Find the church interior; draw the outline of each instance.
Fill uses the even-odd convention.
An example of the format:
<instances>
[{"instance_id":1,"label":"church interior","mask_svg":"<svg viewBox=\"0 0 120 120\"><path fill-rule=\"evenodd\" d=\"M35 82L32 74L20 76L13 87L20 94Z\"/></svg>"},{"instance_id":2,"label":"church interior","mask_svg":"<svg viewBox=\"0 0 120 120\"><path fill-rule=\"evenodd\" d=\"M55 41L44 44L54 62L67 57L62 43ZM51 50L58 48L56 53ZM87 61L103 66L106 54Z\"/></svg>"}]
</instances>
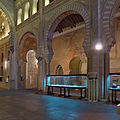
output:
<instances>
[{"instance_id":1,"label":"church interior","mask_svg":"<svg viewBox=\"0 0 120 120\"><path fill-rule=\"evenodd\" d=\"M12 98L7 98L11 100L14 98L17 101L22 93L23 98L29 107L29 103L27 103L27 98L34 103L37 98L33 95L31 95L31 91L35 91L36 95L42 94L40 101L47 105L48 112L40 116L36 116L39 114L33 114L37 117L22 116L22 120L38 120L41 116L41 120L78 120L81 113L82 109L78 110L80 111L79 116L75 111L78 106L83 104L83 108L87 108L86 102L89 102L94 105L87 105L95 110L90 113L89 111L83 110L82 120L88 120L100 106L102 101L103 110L105 107L105 111L98 111L92 120L108 120L119 118L120 110L120 46L120 0L50 0L0 0L0 102L3 96L15 96ZM62 107L57 114L53 108L59 109L53 104L57 101L64 106L73 104L73 114L69 117L69 110L67 110L66 115L61 112L65 112ZM0 119L1 120L14 120L15 118L7 116L4 119L4 113ZM32 106L34 110L38 109L43 112L43 109L37 108L37 104L39 105L42 103L37 103ZM74 97L74 96L82 96L79 104ZM100 112L104 115L101 118L97 119ZM107 116L106 111L111 111ZM18 120L20 116L16 113L19 117L15 119ZM49 109L52 108L52 114ZM47 117L47 114L49 115L53 117ZM67 96L68 102L65 101ZM110 104L107 107L106 103ZM68 99L69 95L71 99ZM97 106L95 109L95 103ZM12 114L11 112L6 114ZM85 116L86 113L89 116ZM51 100L53 103L50 104ZM32 98L28 97L32 96Z\"/></svg>"}]
</instances>

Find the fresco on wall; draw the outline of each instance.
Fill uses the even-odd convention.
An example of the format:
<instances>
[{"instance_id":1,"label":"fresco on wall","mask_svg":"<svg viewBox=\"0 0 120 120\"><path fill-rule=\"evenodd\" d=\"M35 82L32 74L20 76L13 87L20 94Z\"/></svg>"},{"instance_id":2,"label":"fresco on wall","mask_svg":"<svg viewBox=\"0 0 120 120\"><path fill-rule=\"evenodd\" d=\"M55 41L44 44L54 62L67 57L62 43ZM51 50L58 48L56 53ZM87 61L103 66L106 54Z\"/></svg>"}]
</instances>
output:
<instances>
[{"instance_id":1,"label":"fresco on wall","mask_svg":"<svg viewBox=\"0 0 120 120\"><path fill-rule=\"evenodd\" d=\"M116 24L115 33L116 45L115 43L114 48L113 46L110 52L110 72L113 73L120 73L120 22L119 20Z\"/></svg>"},{"instance_id":2,"label":"fresco on wall","mask_svg":"<svg viewBox=\"0 0 120 120\"><path fill-rule=\"evenodd\" d=\"M81 28L81 29L65 34L60 36L53 39L52 44L54 54L52 60L51 59L50 70L51 74L55 74L55 72L56 66L60 64L64 69L64 74L69 74L70 72L69 65L71 60L75 57L77 57L81 59L82 65L81 69L81 73L87 73L87 58L85 54L84 50L82 46L84 41L84 28Z\"/></svg>"}]
</instances>

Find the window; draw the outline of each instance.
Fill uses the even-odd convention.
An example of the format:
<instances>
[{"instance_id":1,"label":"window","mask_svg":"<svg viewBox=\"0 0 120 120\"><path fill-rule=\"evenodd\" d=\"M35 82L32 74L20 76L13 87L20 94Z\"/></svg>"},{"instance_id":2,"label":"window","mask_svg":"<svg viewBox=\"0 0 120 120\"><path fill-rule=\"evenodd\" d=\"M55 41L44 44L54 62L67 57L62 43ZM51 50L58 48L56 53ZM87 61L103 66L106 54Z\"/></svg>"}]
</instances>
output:
<instances>
[{"instance_id":1,"label":"window","mask_svg":"<svg viewBox=\"0 0 120 120\"><path fill-rule=\"evenodd\" d=\"M28 19L30 16L30 5L28 1L25 5L24 18L24 20Z\"/></svg>"},{"instance_id":2,"label":"window","mask_svg":"<svg viewBox=\"0 0 120 120\"><path fill-rule=\"evenodd\" d=\"M17 25L19 25L22 21L22 9L20 9L18 10L17 19Z\"/></svg>"},{"instance_id":3,"label":"window","mask_svg":"<svg viewBox=\"0 0 120 120\"><path fill-rule=\"evenodd\" d=\"M39 12L39 0L33 0L33 7L32 14L35 14L38 10Z\"/></svg>"},{"instance_id":4,"label":"window","mask_svg":"<svg viewBox=\"0 0 120 120\"><path fill-rule=\"evenodd\" d=\"M63 75L63 69L61 65L58 65L56 68L56 72L55 70L56 75Z\"/></svg>"},{"instance_id":5,"label":"window","mask_svg":"<svg viewBox=\"0 0 120 120\"><path fill-rule=\"evenodd\" d=\"M49 0L45 0L45 6L46 6L50 3Z\"/></svg>"},{"instance_id":6,"label":"window","mask_svg":"<svg viewBox=\"0 0 120 120\"><path fill-rule=\"evenodd\" d=\"M70 72L69 74L81 74L81 72L82 62L80 58L75 57L75 58L72 59L69 64Z\"/></svg>"}]
</instances>

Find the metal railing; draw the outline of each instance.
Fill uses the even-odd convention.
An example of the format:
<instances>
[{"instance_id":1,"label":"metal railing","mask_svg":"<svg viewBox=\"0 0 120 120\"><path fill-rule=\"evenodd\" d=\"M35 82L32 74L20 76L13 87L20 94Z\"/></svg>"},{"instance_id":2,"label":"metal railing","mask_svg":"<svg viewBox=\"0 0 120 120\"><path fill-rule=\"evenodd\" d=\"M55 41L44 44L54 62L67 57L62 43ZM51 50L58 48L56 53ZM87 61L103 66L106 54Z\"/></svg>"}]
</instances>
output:
<instances>
[{"instance_id":1,"label":"metal railing","mask_svg":"<svg viewBox=\"0 0 120 120\"><path fill-rule=\"evenodd\" d=\"M70 85L74 85L83 86L87 86L87 74L79 74L75 75L47 75L47 85L67 85L65 86Z\"/></svg>"}]
</instances>

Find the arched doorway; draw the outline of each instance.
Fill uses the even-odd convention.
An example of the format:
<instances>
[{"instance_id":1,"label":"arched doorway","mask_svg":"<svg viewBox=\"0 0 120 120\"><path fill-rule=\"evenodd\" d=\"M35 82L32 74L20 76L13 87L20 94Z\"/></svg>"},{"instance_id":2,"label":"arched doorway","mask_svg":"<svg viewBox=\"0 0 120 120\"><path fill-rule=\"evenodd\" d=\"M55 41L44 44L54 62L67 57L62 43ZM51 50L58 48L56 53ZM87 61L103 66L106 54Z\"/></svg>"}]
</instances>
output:
<instances>
[{"instance_id":1,"label":"arched doorway","mask_svg":"<svg viewBox=\"0 0 120 120\"><path fill-rule=\"evenodd\" d=\"M33 33L28 32L24 34L20 42L19 47L18 53L19 53L18 59L19 63L19 78L21 82L22 80L22 83L21 83L24 88L37 88L37 72L38 68L37 64L36 55L37 43L35 37Z\"/></svg>"},{"instance_id":2,"label":"arched doorway","mask_svg":"<svg viewBox=\"0 0 120 120\"><path fill-rule=\"evenodd\" d=\"M26 87L29 88L37 88L37 77L38 67L38 63L37 65L38 62L36 58L36 54L34 50L29 50L26 55L27 62L26 63Z\"/></svg>"},{"instance_id":3,"label":"arched doorway","mask_svg":"<svg viewBox=\"0 0 120 120\"><path fill-rule=\"evenodd\" d=\"M80 59L81 58L76 58L78 57L74 58L70 61L69 67L70 69L70 73L68 74L81 74L82 63Z\"/></svg>"},{"instance_id":4,"label":"arched doorway","mask_svg":"<svg viewBox=\"0 0 120 120\"><path fill-rule=\"evenodd\" d=\"M64 73L63 69L61 65L58 65L56 68L55 74L58 75L63 75Z\"/></svg>"},{"instance_id":5,"label":"arched doorway","mask_svg":"<svg viewBox=\"0 0 120 120\"><path fill-rule=\"evenodd\" d=\"M63 66L64 70L64 74L69 74L69 63L73 56L74 57L79 57L80 54L78 53L82 52L85 53L80 55L82 56L80 57L85 58L89 50L90 42L89 35L90 37L90 28L89 30L90 25L89 18L89 14L87 8L81 4L77 1L72 4L70 4L55 10L52 17L46 21L45 26L45 32L44 36L45 44L45 54L44 58L46 63L47 68L46 70L48 75L51 74L55 74L56 66L60 64L61 65ZM57 40L54 40L56 36L56 39L60 34L64 35L64 33L69 33L65 35L67 36L65 37L61 36L61 39L58 41L62 43L60 44L59 45ZM77 34L70 34L74 28L74 30L78 30L77 32L81 34L80 35L79 37L75 35L79 35ZM69 40L74 41L72 36L73 36L77 37L76 42L70 42L71 41ZM75 26L79 26L79 28L83 28L84 29L79 31L77 27ZM55 49L59 50L58 54L55 53ZM78 44L76 43L81 40L81 44ZM78 47L74 48L71 46L73 45L77 46ZM79 49L79 45L83 48L81 49ZM62 56L61 55L67 56L65 58ZM57 41L57 45L56 43L52 41ZM57 55L60 57L55 57L56 54ZM70 49L65 49L69 47L68 46L70 47ZM69 54L67 54L67 51L69 51ZM62 61L61 62L59 61L61 58ZM64 65L67 65L67 67L64 67ZM71 17L73 18L71 22ZM71 52L73 54L70 54L70 50ZM57 32L59 35L56 35ZM54 57L55 58L57 59L55 61ZM68 20L66 23L66 19ZM83 23L82 25L81 27L81 23ZM64 31L69 30L66 32ZM62 60L63 57L64 60ZM61 25L64 24L63 26ZM79 51L81 52L76 52ZM76 21L75 19L76 17ZM70 37L68 36L70 35ZM63 43L64 41L64 45ZM72 43L73 43L72 45L71 44Z\"/></svg>"}]
</instances>

